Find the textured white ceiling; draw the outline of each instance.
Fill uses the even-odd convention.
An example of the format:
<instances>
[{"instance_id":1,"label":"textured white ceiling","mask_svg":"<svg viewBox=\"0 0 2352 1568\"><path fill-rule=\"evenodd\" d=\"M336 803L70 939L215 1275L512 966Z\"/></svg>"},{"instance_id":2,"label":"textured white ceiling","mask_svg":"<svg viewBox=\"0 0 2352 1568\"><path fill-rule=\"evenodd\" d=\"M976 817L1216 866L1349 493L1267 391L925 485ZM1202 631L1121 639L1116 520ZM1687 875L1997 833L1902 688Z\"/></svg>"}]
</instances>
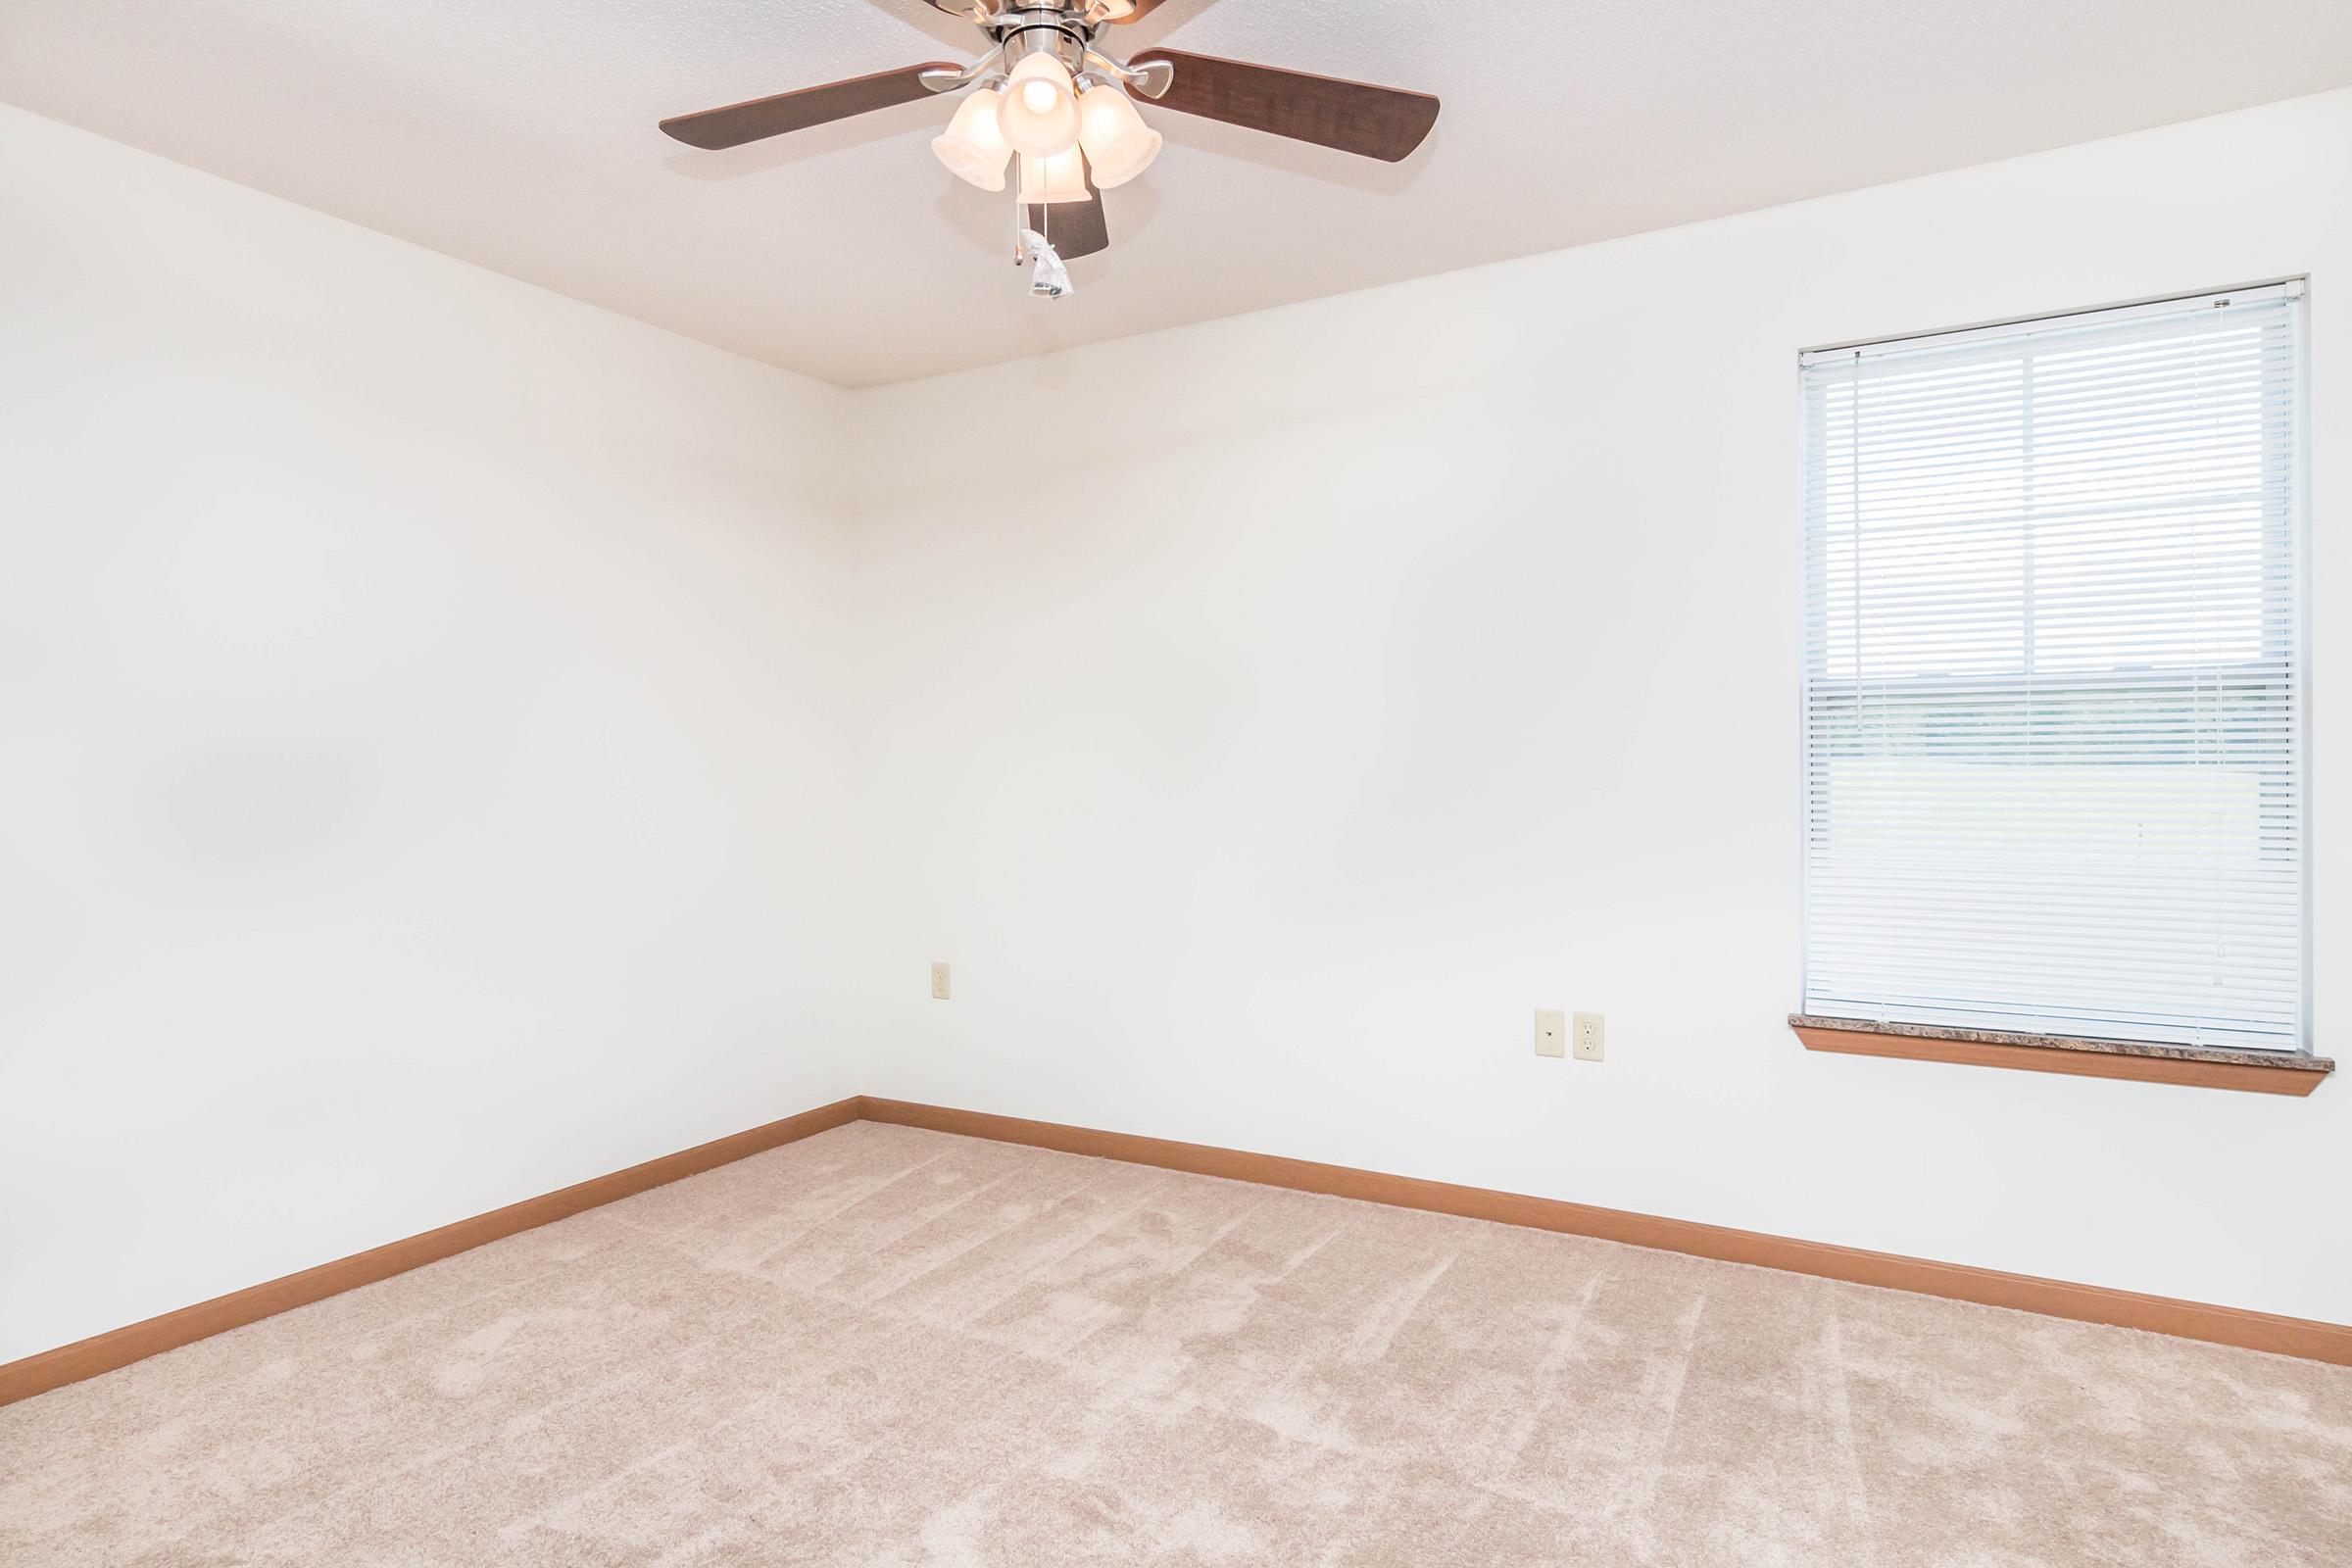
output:
<instances>
[{"instance_id":1,"label":"textured white ceiling","mask_svg":"<svg viewBox=\"0 0 2352 1568\"><path fill-rule=\"evenodd\" d=\"M830 381L867 385L1307 298L2076 142L2352 82L2352 2L2325 0L1564 0L1555 5L1440 8L1404 0L1168 0L1150 21L1107 35L1131 51L1152 42L1437 92L1446 107L1430 142L1402 166L1379 165L1146 107L1168 145L1150 174L1105 196L1112 250L1072 265L1080 292L1058 303L1028 300L1006 256L1008 202L954 182L926 148L951 105L923 102L729 153L694 153L656 132L660 117L929 59L970 58L977 31L911 0L63 0L0 2L0 99L460 257Z\"/></svg>"}]
</instances>

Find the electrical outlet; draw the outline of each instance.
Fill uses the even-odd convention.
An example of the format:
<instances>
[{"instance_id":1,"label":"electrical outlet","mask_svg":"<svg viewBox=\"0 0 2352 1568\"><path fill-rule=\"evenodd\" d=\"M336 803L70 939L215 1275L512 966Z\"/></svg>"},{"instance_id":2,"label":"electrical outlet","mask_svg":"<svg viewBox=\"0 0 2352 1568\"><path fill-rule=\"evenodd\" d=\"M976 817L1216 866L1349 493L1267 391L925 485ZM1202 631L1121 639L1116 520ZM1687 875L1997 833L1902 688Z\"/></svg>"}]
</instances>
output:
<instances>
[{"instance_id":1,"label":"electrical outlet","mask_svg":"<svg viewBox=\"0 0 2352 1568\"><path fill-rule=\"evenodd\" d=\"M1539 1056L1561 1057L1565 1054L1566 1028L1564 1012L1560 1009L1540 1009L1535 1012L1535 1052Z\"/></svg>"},{"instance_id":2,"label":"electrical outlet","mask_svg":"<svg viewBox=\"0 0 2352 1568\"><path fill-rule=\"evenodd\" d=\"M943 961L933 961L930 966L930 995L935 1000L950 1000L950 965Z\"/></svg>"},{"instance_id":3,"label":"electrical outlet","mask_svg":"<svg viewBox=\"0 0 2352 1568\"><path fill-rule=\"evenodd\" d=\"M1577 1012L1573 1020L1573 1054L1579 1060L1598 1061L1604 1058L1604 1020L1602 1014L1588 1012Z\"/></svg>"}]
</instances>

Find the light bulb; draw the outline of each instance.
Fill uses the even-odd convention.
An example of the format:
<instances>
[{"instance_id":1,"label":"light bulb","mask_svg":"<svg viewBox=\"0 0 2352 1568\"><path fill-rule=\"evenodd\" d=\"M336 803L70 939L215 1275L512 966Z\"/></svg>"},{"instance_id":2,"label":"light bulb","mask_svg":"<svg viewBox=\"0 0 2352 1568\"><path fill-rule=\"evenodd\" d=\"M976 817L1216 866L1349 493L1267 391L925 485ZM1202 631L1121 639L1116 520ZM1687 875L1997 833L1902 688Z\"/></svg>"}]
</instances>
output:
<instances>
[{"instance_id":1,"label":"light bulb","mask_svg":"<svg viewBox=\"0 0 2352 1568\"><path fill-rule=\"evenodd\" d=\"M1051 158L1035 158L1024 155L1020 159L1020 201L1030 205L1083 202L1090 198L1083 155L1077 147L1073 146Z\"/></svg>"},{"instance_id":2,"label":"light bulb","mask_svg":"<svg viewBox=\"0 0 2352 1568\"><path fill-rule=\"evenodd\" d=\"M933 152L948 169L959 178L983 190L1002 191L1006 184L1005 168L1012 151L999 127L1003 91L992 87L977 88L958 108L945 131L931 142Z\"/></svg>"},{"instance_id":3,"label":"light bulb","mask_svg":"<svg viewBox=\"0 0 2352 1568\"><path fill-rule=\"evenodd\" d=\"M1099 188L1116 187L1141 174L1152 163L1162 146L1163 136L1146 124L1125 93L1115 85L1105 83L1091 85L1079 96L1080 142Z\"/></svg>"},{"instance_id":4,"label":"light bulb","mask_svg":"<svg viewBox=\"0 0 2352 1568\"><path fill-rule=\"evenodd\" d=\"M1024 57L1012 70L999 115L1001 132L1013 149L1030 157L1051 158L1076 145L1079 132L1079 119L1070 73L1051 52Z\"/></svg>"}]
</instances>

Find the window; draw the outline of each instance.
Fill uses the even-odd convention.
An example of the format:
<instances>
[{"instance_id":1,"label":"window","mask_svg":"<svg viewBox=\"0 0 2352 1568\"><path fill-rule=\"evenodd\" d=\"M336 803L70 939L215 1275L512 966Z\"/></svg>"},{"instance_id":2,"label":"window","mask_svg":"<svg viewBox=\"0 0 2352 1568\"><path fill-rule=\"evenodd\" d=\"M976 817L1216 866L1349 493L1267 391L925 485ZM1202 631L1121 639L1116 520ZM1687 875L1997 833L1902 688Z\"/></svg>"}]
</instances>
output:
<instances>
[{"instance_id":1,"label":"window","mask_svg":"<svg viewBox=\"0 0 2352 1568\"><path fill-rule=\"evenodd\" d=\"M2300 654L2301 284L2293 283L1804 355L1801 372L1804 435L1804 1012L1856 1020L2241 1049L2302 1049L2306 961Z\"/></svg>"}]
</instances>

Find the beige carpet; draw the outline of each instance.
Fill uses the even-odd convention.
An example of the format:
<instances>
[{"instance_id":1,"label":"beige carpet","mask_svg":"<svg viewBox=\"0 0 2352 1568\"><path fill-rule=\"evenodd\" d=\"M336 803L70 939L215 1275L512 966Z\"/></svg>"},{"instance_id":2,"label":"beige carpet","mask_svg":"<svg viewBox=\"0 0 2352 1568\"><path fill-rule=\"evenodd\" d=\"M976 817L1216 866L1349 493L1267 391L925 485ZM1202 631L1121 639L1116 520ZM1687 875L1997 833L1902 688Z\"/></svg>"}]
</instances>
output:
<instances>
[{"instance_id":1,"label":"beige carpet","mask_svg":"<svg viewBox=\"0 0 2352 1568\"><path fill-rule=\"evenodd\" d=\"M2205 1564L2220 1568L2352 1564L2352 1371L1485 1224L860 1123L0 1411L0 1563L33 1565L756 1564L1712 1565Z\"/></svg>"}]
</instances>

